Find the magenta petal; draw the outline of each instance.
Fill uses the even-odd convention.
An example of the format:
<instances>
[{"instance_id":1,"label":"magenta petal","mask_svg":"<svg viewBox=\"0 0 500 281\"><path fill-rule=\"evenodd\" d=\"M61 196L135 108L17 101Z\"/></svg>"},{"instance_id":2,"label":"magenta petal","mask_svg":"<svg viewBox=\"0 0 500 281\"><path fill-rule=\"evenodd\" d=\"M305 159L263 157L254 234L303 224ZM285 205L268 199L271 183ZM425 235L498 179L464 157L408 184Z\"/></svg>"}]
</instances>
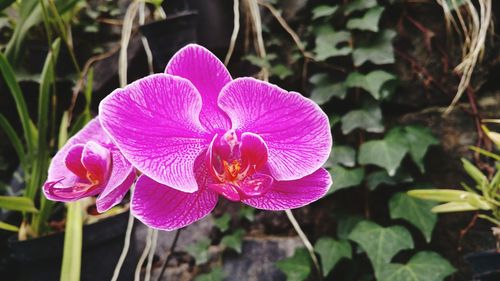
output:
<instances>
[{"instance_id":1,"label":"magenta petal","mask_svg":"<svg viewBox=\"0 0 500 281\"><path fill-rule=\"evenodd\" d=\"M218 107L217 103L217 99L222 88L233 79L221 61L207 49L199 45L191 44L178 51L172 58L168 64L165 71L168 74L182 77L188 79L197 89L202 96L203 106L200 115L200 121L207 130L214 132L220 129L224 131L230 128L231 124L227 114Z\"/></svg>"},{"instance_id":2,"label":"magenta petal","mask_svg":"<svg viewBox=\"0 0 500 281\"><path fill-rule=\"evenodd\" d=\"M104 184L107 178L110 167L111 161L110 150L93 141L90 141L86 143L82 152L82 157L81 161L89 175L93 181L97 181Z\"/></svg>"},{"instance_id":3,"label":"magenta petal","mask_svg":"<svg viewBox=\"0 0 500 281\"><path fill-rule=\"evenodd\" d=\"M230 183L214 183L208 185L208 189L213 191L223 196L229 200L232 201L240 201L241 197L236 186Z\"/></svg>"},{"instance_id":4,"label":"magenta petal","mask_svg":"<svg viewBox=\"0 0 500 281\"><path fill-rule=\"evenodd\" d=\"M124 155L136 168L155 181L185 192L193 192L198 189L193 169L195 159L208 145L212 138L205 130L197 118L202 106L202 100L196 88L186 79L165 74L154 74L139 80L122 89L117 89L102 101L99 108L101 124L113 139Z\"/></svg>"},{"instance_id":5,"label":"magenta petal","mask_svg":"<svg viewBox=\"0 0 500 281\"><path fill-rule=\"evenodd\" d=\"M243 199L248 198L258 197L262 196L272 188L273 179L271 176L264 174L256 174L251 177L244 180L240 185L240 189L243 195Z\"/></svg>"},{"instance_id":6,"label":"magenta petal","mask_svg":"<svg viewBox=\"0 0 500 281\"><path fill-rule=\"evenodd\" d=\"M243 167L247 168L247 165L251 165L254 170L260 170L266 163L268 159L268 150L266 144L262 138L255 134L246 132L242 134L241 139L240 151L242 162Z\"/></svg>"},{"instance_id":7,"label":"magenta petal","mask_svg":"<svg viewBox=\"0 0 500 281\"><path fill-rule=\"evenodd\" d=\"M75 155L69 157L68 154L75 145L77 146L82 145L89 141L98 141L102 143L110 142L110 140L106 133L103 131L98 119L94 118L81 130L75 135L67 141L65 145L60 149L52 159L48 172L47 182L44 184L43 189L45 195L48 199L60 201L73 201L83 197L98 194L102 189L102 187L93 188L90 193L81 192L88 187L87 183L82 183L82 178L78 177L74 172L81 168L74 167L70 171L66 165L67 159L75 157ZM54 191L55 188L60 189L70 188L65 192L59 192L59 190ZM77 160L81 162L81 157L80 159L73 159L68 162L76 163ZM72 198L71 197L72 192L77 192L72 194L76 197ZM57 194L62 195L59 198ZM76 151L70 152L75 154ZM76 184L80 185L77 188Z\"/></svg>"},{"instance_id":8,"label":"magenta petal","mask_svg":"<svg viewBox=\"0 0 500 281\"><path fill-rule=\"evenodd\" d=\"M106 211L122 201L123 198L130 188L134 181L136 176L135 171L131 164L126 160L120 152L116 149L111 151L112 159L112 168L110 177L106 185L96 201L97 210L101 213Z\"/></svg>"},{"instance_id":9,"label":"magenta petal","mask_svg":"<svg viewBox=\"0 0 500 281\"><path fill-rule=\"evenodd\" d=\"M171 231L188 225L208 215L214 208L217 202L217 194L205 188L201 188L197 192L191 193L182 192L158 183L142 174L137 181L135 189L133 193L131 210L135 217L148 226L153 228L167 231Z\"/></svg>"},{"instance_id":10,"label":"magenta petal","mask_svg":"<svg viewBox=\"0 0 500 281\"><path fill-rule=\"evenodd\" d=\"M87 174L86 168L83 165L81 160L82 158L82 153L84 149L84 145L82 144L77 144L68 149L67 154L64 160L66 165L67 169L76 175L81 178L86 178Z\"/></svg>"},{"instance_id":11,"label":"magenta petal","mask_svg":"<svg viewBox=\"0 0 500 281\"><path fill-rule=\"evenodd\" d=\"M332 183L330 175L325 169L321 168L312 174L297 180L287 181L275 181L268 192L261 197L248 199L241 201L244 203L258 209L271 210L276 211L297 208L304 206L313 202L325 195Z\"/></svg>"},{"instance_id":12,"label":"magenta petal","mask_svg":"<svg viewBox=\"0 0 500 281\"><path fill-rule=\"evenodd\" d=\"M312 173L321 167L331 152L332 140L328 118L317 104L295 92L288 92L272 84L251 78L241 78L234 80L224 87L219 98L219 105L229 116L232 122L233 129L255 133L262 137L267 145L269 153L268 162L271 173L276 180L290 180L299 179Z\"/></svg>"}]
</instances>

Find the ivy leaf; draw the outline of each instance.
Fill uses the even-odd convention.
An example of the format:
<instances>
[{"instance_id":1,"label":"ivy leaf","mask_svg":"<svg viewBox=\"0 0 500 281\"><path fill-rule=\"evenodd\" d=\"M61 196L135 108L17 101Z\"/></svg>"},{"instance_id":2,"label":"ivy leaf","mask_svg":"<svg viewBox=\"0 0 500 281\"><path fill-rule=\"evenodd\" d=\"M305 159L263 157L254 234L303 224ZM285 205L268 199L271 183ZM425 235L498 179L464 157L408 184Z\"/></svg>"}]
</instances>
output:
<instances>
[{"instance_id":1,"label":"ivy leaf","mask_svg":"<svg viewBox=\"0 0 500 281\"><path fill-rule=\"evenodd\" d=\"M388 185L393 186L400 183L404 183L413 182L413 179L410 174L400 171L402 169L398 169L393 177L389 176L386 170L382 170L374 172L370 174L366 177L366 183L370 190L374 190L380 185Z\"/></svg>"},{"instance_id":2,"label":"ivy leaf","mask_svg":"<svg viewBox=\"0 0 500 281\"><path fill-rule=\"evenodd\" d=\"M378 5L378 4L376 0L352 0L354 1L349 1L349 3L345 6L344 11L344 13L345 15L350 14L350 13L355 11L368 9L374 7Z\"/></svg>"},{"instance_id":3,"label":"ivy leaf","mask_svg":"<svg viewBox=\"0 0 500 281\"><path fill-rule=\"evenodd\" d=\"M230 215L226 213L220 217L214 220L215 226L222 232L224 232L228 230L229 228L229 223L231 219Z\"/></svg>"},{"instance_id":4,"label":"ivy leaf","mask_svg":"<svg viewBox=\"0 0 500 281\"><path fill-rule=\"evenodd\" d=\"M426 252L420 252L416 254L410 259L406 265L390 263L383 266L380 271L378 279L385 281L398 281L402 280L411 281L442 281L446 277L456 271L454 267L445 259L435 252L424 251Z\"/></svg>"},{"instance_id":5,"label":"ivy leaf","mask_svg":"<svg viewBox=\"0 0 500 281\"><path fill-rule=\"evenodd\" d=\"M331 167L338 164L342 164L343 166L350 167L354 167L356 163L356 153L355 149L349 146L343 145L337 145L333 147L332 152L330 156L325 165L325 167Z\"/></svg>"},{"instance_id":6,"label":"ivy leaf","mask_svg":"<svg viewBox=\"0 0 500 281\"><path fill-rule=\"evenodd\" d=\"M401 226L382 227L374 222L368 221L360 221L350 234L348 238L360 245L367 254L371 262L376 275L377 276L385 264L389 263L393 256L403 249L410 249L414 247L411 235L407 229Z\"/></svg>"},{"instance_id":7,"label":"ivy leaf","mask_svg":"<svg viewBox=\"0 0 500 281\"><path fill-rule=\"evenodd\" d=\"M357 48L354 49L352 53L353 59L355 66L360 66L366 62L370 61L375 64L387 64L395 62L393 49L392 42L393 38L396 36L396 32L392 30L384 30L379 32L375 38L360 44Z\"/></svg>"},{"instance_id":8,"label":"ivy leaf","mask_svg":"<svg viewBox=\"0 0 500 281\"><path fill-rule=\"evenodd\" d=\"M234 250L239 254L241 254L242 250L242 239L244 234L244 230L242 229L237 229L233 234L227 235L223 237L220 244L226 247Z\"/></svg>"},{"instance_id":9,"label":"ivy leaf","mask_svg":"<svg viewBox=\"0 0 500 281\"><path fill-rule=\"evenodd\" d=\"M186 251L193 257L195 258L196 264L196 265L200 265L205 263L208 262L209 256L208 251L209 245L210 247L211 241L207 238L206 238L196 242L198 243L191 244L186 247Z\"/></svg>"},{"instance_id":10,"label":"ivy leaf","mask_svg":"<svg viewBox=\"0 0 500 281\"><path fill-rule=\"evenodd\" d=\"M284 272L287 277L287 281L302 281L306 279L309 275L311 271L311 263L309 255L306 249L302 248L297 248L295 251L293 256L279 261L276 264L279 269Z\"/></svg>"},{"instance_id":11,"label":"ivy leaf","mask_svg":"<svg viewBox=\"0 0 500 281\"><path fill-rule=\"evenodd\" d=\"M349 215L345 216L345 215L338 218L337 233L337 237L342 240L347 239L349 235L359 222L363 221L364 219L363 217L356 215Z\"/></svg>"},{"instance_id":12,"label":"ivy leaf","mask_svg":"<svg viewBox=\"0 0 500 281\"><path fill-rule=\"evenodd\" d=\"M361 167L352 169L345 168L339 165L336 165L330 169L331 175L334 180L333 181L332 187L328 190L327 195L335 192L341 189L360 185L363 180L364 176L364 168Z\"/></svg>"},{"instance_id":13,"label":"ivy leaf","mask_svg":"<svg viewBox=\"0 0 500 281\"><path fill-rule=\"evenodd\" d=\"M367 11L362 18L354 18L350 19L347 23L347 28L353 30L351 29L365 30L369 31L378 32L379 28L378 29L379 20L384 10L384 7L379 6L375 6Z\"/></svg>"},{"instance_id":14,"label":"ivy leaf","mask_svg":"<svg viewBox=\"0 0 500 281\"><path fill-rule=\"evenodd\" d=\"M386 83L397 80L396 76L390 73L381 70L377 70L369 73L370 74L365 75L358 72L354 72L350 73L345 82L346 87L350 88L354 87L361 88L365 90L371 94L377 100L388 97L391 93L387 88L383 87Z\"/></svg>"},{"instance_id":15,"label":"ivy leaf","mask_svg":"<svg viewBox=\"0 0 500 281\"><path fill-rule=\"evenodd\" d=\"M244 218L251 222L255 219L255 209L247 206L245 205L241 205L238 213L240 218Z\"/></svg>"},{"instance_id":16,"label":"ivy leaf","mask_svg":"<svg viewBox=\"0 0 500 281\"><path fill-rule=\"evenodd\" d=\"M328 17L332 15L337 11L339 7L337 5L333 6L324 5L320 5L320 6L315 7L312 11L313 16L312 17L313 20L324 17Z\"/></svg>"},{"instance_id":17,"label":"ivy leaf","mask_svg":"<svg viewBox=\"0 0 500 281\"><path fill-rule=\"evenodd\" d=\"M288 67L282 64L278 64L272 67L271 66L270 73L273 75L279 77L279 79L283 80L288 77L292 75L293 73Z\"/></svg>"},{"instance_id":18,"label":"ivy leaf","mask_svg":"<svg viewBox=\"0 0 500 281\"><path fill-rule=\"evenodd\" d=\"M408 147L407 147L401 143L390 138L385 138L382 140L375 140L366 142L361 145L358 158L358 162L363 165L370 164L376 165L380 167L385 168L390 176L394 176L398 167L400 166L402 160L408 151Z\"/></svg>"},{"instance_id":19,"label":"ivy leaf","mask_svg":"<svg viewBox=\"0 0 500 281\"><path fill-rule=\"evenodd\" d=\"M319 105L321 105L329 101L332 97L336 97L340 99L344 99L347 92L345 86L341 83L337 82L333 82L330 78L328 74L324 73L320 73L312 76L309 78L310 83L314 85L314 88L311 93L310 98L314 101Z\"/></svg>"},{"instance_id":20,"label":"ivy leaf","mask_svg":"<svg viewBox=\"0 0 500 281\"><path fill-rule=\"evenodd\" d=\"M422 173L424 173L425 169L423 161L429 147L430 146L439 144L439 141L435 138L430 129L422 126L406 126L405 129L406 132L410 150L410 155Z\"/></svg>"},{"instance_id":21,"label":"ivy leaf","mask_svg":"<svg viewBox=\"0 0 500 281\"><path fill-rule=\"evenodd\" d=\"M195 281L219 281L224 279L224 273L221 267L216 267L212 268L211 272L197 276L194 280Z\"/></svg>"},{"instance_id":22,"label":"ivy leaf","mask_svg":"<svg viewBox=\"0 0 500 281\"><path fill-rule=\"evenodd\" d=\"M430 210L437 204L435 202L418 199L409 196L405 193L400 192L395 194L389 201L389 205L390 215L392 219L400 218L409 222L418 228L423 234L427 242L431 242L432 233L437 221L437 215Z\"/></svg>"},{"instance_id":23,"label":"ivy leaf","mask_svg":"<svg viewBox=\"0 0 500 281\"><path fill-rule=\"evenodd\" d=\"M316 39L315 40L315 47L314 51L316 60L321 61L325 60L331 57L342 56L348 55L353 51L349 43L351 36L350 32L344 31L335 31L329 26L323 26L318 30Z\"/></svg>"},{"instance_id":24,"label":"ivy leaf","mask_svg":"<svg viewBox=\"0 0 500 281\"><path fill-rule=\"evenodd\" d=\"M366 106L362 109L354 110L350 111L341 118L342 126L342 130L343 134L347 135L356 128L360 128L370 132L376 133L380 133L384 131L384 127L382 123L382 115L380 107L374 104Z\"/></svg>"},{"instance_id":25,"label":"ivy leaf","mask_svg":"<svg viewBox=\"0 0 500 281\"><path fill-rule=\"evenodd\" d=\"M352 255L352 251L350 243L347 241L339 241L326 237L322 237L316 242L314 247L315 251L319 254L322 266L323 271L323 275L326 277L334 267L342 258L346 258L351 259Z\"/></svg>"}]
</instances>

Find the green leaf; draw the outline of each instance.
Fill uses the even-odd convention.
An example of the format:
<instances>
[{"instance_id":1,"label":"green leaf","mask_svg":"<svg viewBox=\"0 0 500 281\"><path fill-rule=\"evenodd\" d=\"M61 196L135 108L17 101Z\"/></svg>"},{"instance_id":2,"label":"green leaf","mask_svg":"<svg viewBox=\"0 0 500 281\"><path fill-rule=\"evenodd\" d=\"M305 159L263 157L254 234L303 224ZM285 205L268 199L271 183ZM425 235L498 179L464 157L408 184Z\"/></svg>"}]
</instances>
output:
<instances>
[{"instance_id":1,"label":"green leaf","mask_svg":"<svg viewBox=\"0 0 500 281\"><path fill-rule=\"evenodd\" d=\"M390 216L393 219L401 218L409 222L419 229L425 237L426 241L430 243L433 230L437 221L437 215L430 210L436 205L436 203L419 199L413 198L402 192L394 194L389 203Z\"/></svg>"},{"instance_id":2,"label":"green leaf","mask_svg":"<svg viewBox=\"0 0 500 281\"><path fill-rule=\"evenodd\" d=\"M352 251L350 243L347 241L339 241L326 237L322 237L316 242L314 247L315 251L319 254L323 271L323 275L326 277L331 271L334 267L342 258L346 258L351 259L352 255Z\"/></svg>"},{"instance_id":3,"label":"green leaf","mask_svg":"<svg viewBox=\"0 0 500 281\"><path fill-rule=\"evenodd\" d=\"M312 11L313 16L312 17L313 20L324 17L328 17L332 15L337 11L339 7L335 5L335 6L324 5L320 5L320 6L315 7Z\"/></svg>"},{"instance_id":4,"label":"green leaf","mask_svg":"<svg viewBox=\"0 0 500 281\"><path fill-rule=\"evenodd\" d=\"M19 231L19 228L16 226L0 221L0 229L3 230L15 232Z\"/></svg>"},{"instance_id":5,"label":"green leaf","mask_svg":"<svg viewBox=\"0 0 500 281\"><path fill-rule=\"evenodd\" d=\"M349 235L359 222L364 220L364 218L360 216L356 215L346 215L342 216L337 219L338 223L337 228L337 237L342 240L348 239Z\"/></svg>"},{"instance_id":6,"label":"green leaf","mask_svg":"<svg viewBox=\"0 0 500 281\"><path fill-rule=\"evenodd\" d=\"M35 206L33 202L30 198L23 197L7 196L0 196L0 208L3 209L17 211L35 213L39 212L38 211Z\"/></svg>"},{"instance_id":7,"label":"green leaf","mask_svg":"<svg viewBox=\"0 0 500 281\"><path fill-rule=\"evenodd\" d=\"M325 165L325 167L331 167L338 164L341 164L346 167L354 167L356 164L356 152L352 147L343 145L337 145L332 148L332 151L330 155L330 156Z\"/></svg>"},{"instance_id":8,"label":"green leaf","mask_svg":"<svg viewBox=\"0 0 500 281\"><path fill-rule=\"evenodd\" d=\"M225 213L225 214L215 220L215 226L220 229L221 232L224 232L228 230L229 228L229 223L231 219L231 217L229 214Z\"/></svg>"},{"instance_id":9,"label":"green leaf","mask_svg":"<svg viewBox=\"0 0 500 281\"><path fill-rule=\"evenodd\" d=\"M224 279L224 273L221 267L216 267L212 268L211 272L197 276L194 280L195 281L220 281Z\"/></svg>"},{"instance_id":10,"label":"green leaf","mask_svg":"<svg viewBox=\"0 0 500 281\"><path fill-rule=\"evenodd\" d=\"M376 0L352 0L354 1L349 1L347 5L345 5L344 12L345 15L350 14L350 13L355 11L364 10L374 7L376 7L378 4Z\"/></svg>"},{"instance_id":11,"label":"green leaf","mask_svg":"<svg viewBox=\"0 0 500 281\"><path fill-rule=\"evenodd\" d=\"M481 209L477 207L472 205L468 202L447 202L449 203L442 204L432 208L432 212L439 213L457 212L472 211L478 210ZM486 210L487 210L491 209L487 207Z\"/></svg>"},{"instance_id":12,"label":"green leaf","mask_svg":"<svg viewBox=\"0 0 500 281\"><path fill-rule=\"evenodd\" d=\"M8 121L4 116L5 115L0 114L0 128L2 128L4 133L5 133L12 145L24 170L27 170L26 159L26 155L25 153L23 144L19 137L11 125Z\"/></svg>"},{"instance_id":13,"label":"green leaf","mask_svg":"<svg viewBox=\"0 0 500 281\"><path fill-rule=\"evenodd\" d=\"M253 208L245 205L241 205L239 211L239 216L240 218L244 218L251 222L254 221L255 217L255 210L257 210Z\"/></svg>"},{"instance_id":14,"label":"green leaf","mask_svg":"<svg viewBox=\"0 0 500 281\"><path fill-rule=\"evenodd\" d=\"M371 94L374 98L378 100L388 97L391 93L389 89L383 87L386 83L397 80L396 76L390 73L381 70L377 70L369 73L365 75L358 72L354 72L350 73L346 79L345 83L346 87L350 88L354 87L361 88L365 90Z\"/></svg>"},{"instance_id":15,"label":"green leaf","mask_svg":"<svg viewBox=\"0 0 500 281\"><path fill-rule=\"evenodd\" d=\"M242 241L244 234L244 230L242 229L237 229L234 233L224 236L221 241L220 244L226 247L234 250L238 253L241 254L242 250Z\"/></svg>"},{"instance_id":16,"label":"green leaf","mask_svg":"<svg viewBox=\"0 0 500 281\"><path fill-rule=\"evenodd\" d=\"M348 55L353 51L349 43L351 39L351 35L350 32L344 31L335 31L329 26L324 26L317 31L317 36L315 40L315 46L314 53L316 54L315 59L319 61L325 60L331 57L343 56Z\"/></svg>"},{"instance_id":17,"label":"green leaf","mask_svg":"<svg viewBox=\"0 0 500 281\"><path fill-rule=\"evenodd\" d=\"M209 256L208 249L211 243L211 242L208 238L204 238L204 239L198 241L197 243L191 244L186 247L186 251L192 256L195 258L196 264L196 265L200 265L205 263L208 262Z\"/></svg>"},{"instance_id":18,"label":"green leaf","mask_svg":"<svg viewBox=\"0 0 500 281\"><path fill-rule=\"evenodd\" d=\"M432 145L436 145L440 142L435 138L430 129L422 126L406 126L405 129L406 133L406 137L408 140L409 148L409 152L412 159L418 167L423 174L425 170L423 161L428 149Z\"/></svg>"},{"instance_id":19,"label":"green leaf","mask_svg":"<svg viewBox=\"0 0 500 281\"><path fill-rule=\"evenodd\" d=\"M481 186L487 183L488 181L487 177L474 165L471 162L464 158L460 159L462 160L463 166L468 175L480 186Z\"/></svg>"},{"instance_id":20,"label":"green leaf","mask_svg":"<svg viewBox=\"0 0 500 281\"><path fill-rule=\"evenodd\" d=\"M396 36L396 32L392 30L384 30L377 33L377 36L372 40L368 40L364 42L359 44L353 51L353 59L355 66L360 66L366 62L370 61L375 64L387 64L395 62L394 53L392 43L393 38Z\"/></svg>"},{"instance_id":21,"label":"green leaf","mask_svg":"<svg viewBox=\"0 0 500 281\"><path fill-rule=\"evenodd\" d=\"M372 164L380 167L385 168L390 176L394 176L398 167L400 166L402 160L408 151L408 148L400 143L391 139L384 139L382 140L378 140L370 141L366 142L361 145L358 158L358 162L364 165L368 164Z\"/></svg>"},{"instance_id":22,"label":"green leaf","mask_svg":"<svg viewBox=\"0 0 500 281\"><path fill-rule=\"evenodd\" d=\"M30 119L26 103L23 94L19 85L16 80L14 71L4 55L0 53L0 70L5 81L15 102L18 113L23 130L25 139L27 143L28 149L28 154L33 153L35 147L32 128L33 127L31 119Z\"/></svg>"},{"instance_id":23,"label":"green leaf","mask_svg":"<svg viewBox=\"0 0 500 281\"><path fill-rule=\"evenodd\" d=\"M297 248L295 251L293 256L279 261L276 264L279 269L284 272L287 277L287 281L302 281L306 279L309 275L311 271L311 262L310 257L306 249L302 248Z\"/></svg>"},{"instance_id":24,"label":"green leaf","mask_svg":"<svg viewBox=\"0 0 500 281\"><path fill-rule=\"evenodd\" d=\"M340 99L344 99L347 92L345 87L343 83L337 82L333 82L328 74L324 73L320 73L312 76L309 78L310 83L314 85L314 89L311 92L310 98L318 104L321 105L328 102L332 97L336 97Z\"/></svg>"},{"instance_id":25,"label":"green leaf","mask_svg":"<svg viewBox=\"0 0 500 281\"><path fill-rule=\"evenodd\" d=\"M76 202L67 203L68 209L64 241L64 245L63 256L60 280L63 281L78 281L80 279L82 248L82 238L83 216L82 203L78 201Z\"/></svg>"},{"instance_id":26,"label":"green leaf","mask_svg":"<svg viewBox=\"0 0 500 281\"><path fill-rule=\"evenodd\" d=\"M352 169L345 168L338 165L331 168L330 171L333 181L332 187L328 190L327 195L335 192L341 189L360 185L363 180L364 176L364 168L361 167Z\"/></svg>"},{"instance_id":27,"label":"green leaf","mask_svg":"<svg viewBox=\"0 0 500 281\"><path fill-rule=\"evenodd\" d=\"M437 253L425 251L426 252L419 252L410 259L406 265L393 263L384 265L380 271L378 280L382 281L399 281L403 280L408 281L441 281L451 274L455 271L454 267L445 259L438 254Z\"/></svg>"},{"instance_id":28,"label":"green leaf","mask_svg":"<svg viewBox=\"0 0 500 281\"><path fill-rule=\"evenodd\" d=\"M363 107L365 108L350 111L341 118L342 126L342 132L346 135L358 128L363 129L369 132L376 133L380 133L384 131L384 127L382 123L382 115L380 107L377 105L374 104Z\"/></svg>"},{"instance_id":29,"label":"green leaf","mask_svg":"<svg viewBox=\"0 0 500 281\"><path fill-rule=\"evenodd\" d=\"M290 69L290 68L283 64L277 64L270 68L270 72L273 76L277 76L278 78L282 80L292 75L293 73Z\"/></svg>"},{"instance_id":30,"label":"green leaf","mask_svg":"<svg viewBox=\"0 0 500 281\"><path fill-rule=\"evenodd\" d=\"M378 27L380 17L384 10L384 7L379 6L375 6L367 11L362 18L354 18L350 19L347 23L347 28L352 30L352 29L372 31L374 32L378 32L379 28Z\"/></svg>"},{"instance_id":31,"label":"green leaf","mask_svg":"<svg viewBox=\"0 0 500 281\"><path fill-rule=\"evenodd\" d=\"M382 227L377 224L370 221L362 221L358 223L349 236L349 239L360 245L367 254L371 262L376 275L377 276L385 264L389 263L392 258L400 251L406 249L411 249L414 247L411 235L407 229L401 226Z\"/></svg>"},{"instance_id":32,"label":"green leaf","mask_svg":"<svg viewBox=\"0 0 500 281\"><path fill-rule=\"evenodd\" d=\"M383 185L388 185L393 186L400 183L406 183L413 182L413 179L410 174L400 171L402 169L398 169L393 177L389 176L386 170L382 170L374 172L370 174L366 177L366 183L370 190L375 190L378 186Z\"/></svg>"}]
</instances>

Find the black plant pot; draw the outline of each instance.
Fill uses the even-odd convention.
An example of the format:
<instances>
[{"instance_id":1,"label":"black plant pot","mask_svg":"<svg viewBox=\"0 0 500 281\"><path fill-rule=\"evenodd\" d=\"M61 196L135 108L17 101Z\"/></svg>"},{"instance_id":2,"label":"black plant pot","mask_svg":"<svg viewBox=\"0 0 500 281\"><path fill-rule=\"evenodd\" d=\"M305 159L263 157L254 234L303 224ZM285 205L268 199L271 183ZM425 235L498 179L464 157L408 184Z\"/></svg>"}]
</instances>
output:
<instances>
[{"instance_id":1,"label":"black plant pot","mask_svg":"<svg viewBox=\"0 0 500 281\"><path fill-rule=\"evenodd\" d=\"M128 213L123 213L83 227L83 233L81 281L85 281L110 280L113 274L114 269L122 250L128 218ZM64 239L64 233L59 233L30 240L22 241L15 239L9 239L10 259L10 276L4 280L35 281L48 281L59 280L61 267ZM133 279L134 272L138 257L138 253L133 242L121 271L119 280L129 280Z\"/></svg>"},{"instance_id":2,"label":"black plant pot","mask_svg":"<svg viewBox=\"0 0 500 281\"><path fill-rule=\"evenodd\" d=\"M163 72L170 58L181 48L190 43L197 43L197 13L190 11L188 12L183 12L176 15L170 16L165 20L155 22L141 26L140 29L142 33L147 39L153 56L155 72Z\"/></svg>"},{"instance_id":3,"label":"black plant pot","mask_svg":"<svg viewBox=\"0 0 500 281\"><path fill-rule=\"evenodd\" d=\"M470 264L474 274L474 280L479 281L500 281L500 252L494 250L486 251L468 254L463 258Z\"/></svg>"}]
</instances>

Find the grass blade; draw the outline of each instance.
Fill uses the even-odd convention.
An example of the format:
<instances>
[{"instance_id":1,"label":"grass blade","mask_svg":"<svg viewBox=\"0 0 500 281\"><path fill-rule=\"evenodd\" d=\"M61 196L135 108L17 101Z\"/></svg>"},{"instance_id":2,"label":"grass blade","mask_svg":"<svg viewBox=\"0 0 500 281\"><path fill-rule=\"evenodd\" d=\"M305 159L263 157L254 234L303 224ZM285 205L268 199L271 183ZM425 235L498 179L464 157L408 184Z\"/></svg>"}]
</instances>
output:
<instances>
[{"instance_id":1,"label":"grass blade","mask_svg":"<svg viewBox=\"0 0 500 281\"><path fill-rule=\"evenodd\" d=\"M14 232L18 232L19 230L20 229L16 226L0 221L0 229Z\"/></svg>"},{"instance_id":2,"label":"grass blade","mask_svg":"<svg viewBox=\"0 0 500 281\"><path fill-rule=\"evenodd\" d=\"M0 208L3 209L17 211L18 211L35 213L39 211L35 208L33 201L28 198L24 197L6 196L0 196Z\"/></svg>"},{"instance_id":3,"label":"grass blade","mask_svg":"<svg viewBox=\"0 0 500 281\"><path fill-rule=\"evenodd\" d=\"M77 201L67 204L68 208L66 225L66 229L64 241L63 259L62 264L60 280L63 281L76 281L80 280L82 244L82 233L83 215L81 201Z\"/></svg>"},{"instance_id":4,"label":"grass blade","mask_svg":"<svg viewBox=\"0 0 500 281\"><path fill-rule=\"evenodd\" d=\"M1 114L0 115L0 126L3 130L7 136L18 156L19 162L20 160L21 165L25 171L27 170L26 161L26 157L22 141L20 139L15 131L6 118Z\"/></svg>"}]
</instances>

